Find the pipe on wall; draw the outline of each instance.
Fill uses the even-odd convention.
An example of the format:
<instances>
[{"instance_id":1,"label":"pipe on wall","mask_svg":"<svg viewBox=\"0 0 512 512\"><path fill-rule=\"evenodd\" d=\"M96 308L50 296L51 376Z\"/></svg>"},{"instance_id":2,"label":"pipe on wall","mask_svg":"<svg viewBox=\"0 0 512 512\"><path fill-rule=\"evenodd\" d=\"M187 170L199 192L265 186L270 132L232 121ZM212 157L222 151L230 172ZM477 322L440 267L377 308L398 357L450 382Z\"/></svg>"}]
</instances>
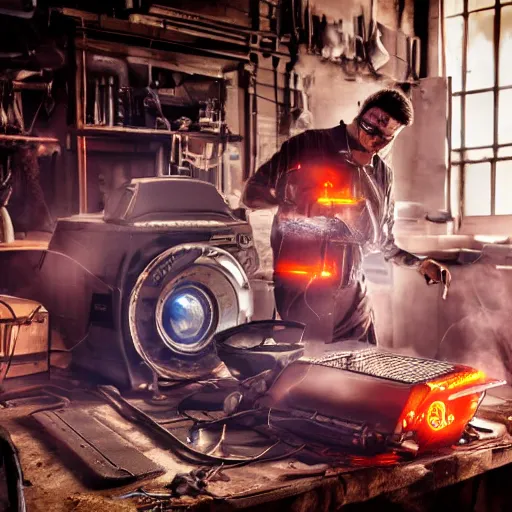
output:
<instances>
[{"instance_id":1,"label":"pipe on wall","mask_svg":"<svg viewBox=\"0 0 512 512\"><path fill-rule=\"evenodd\" d=\"M88 53L87 58L87 69L90 71L117 77L119 87L129 87L128 68L127 62L122 59L116 58L109 56Z\"/></svg>"},{"instance_id":2,"label":"pipe on wall","mask_svg":"<svg viewBox=\"0 0 512 512\"><path fill-rule=\"evenodd\" d=\"M105 55L87 53L86 66L87 71L103 75L98 89L95 83L95 95L94 118L96 124L106 124L113 127L115 120L115 106L116 96L114 92L114 77L117 77L118 83L118 90L126 90L129 86L128 65L125 60Z\"/></svg>"}]
</instances>

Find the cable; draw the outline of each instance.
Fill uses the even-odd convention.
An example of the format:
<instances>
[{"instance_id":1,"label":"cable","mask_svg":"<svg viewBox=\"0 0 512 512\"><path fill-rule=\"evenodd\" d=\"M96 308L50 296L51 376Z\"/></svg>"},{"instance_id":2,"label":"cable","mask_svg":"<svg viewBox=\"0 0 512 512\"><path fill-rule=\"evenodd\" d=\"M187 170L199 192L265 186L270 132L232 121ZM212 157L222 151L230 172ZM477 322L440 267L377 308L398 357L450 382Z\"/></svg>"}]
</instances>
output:
<instances>
[{"instance_id":1,"label":"cable","mask_svg":"<svg viewBox=\"0 0 512 512\"><path fill-rule=\"evenodd\" d=\"M77 342L70 348L62 349L56 349L50 348L50 353L70 353L73 351L80 345L85 341L86 341L89 336L90 332L90 330L89 329L83 338L82 338Z\"/></svg>"},{"instance_id":2,"label":"cable","mask_svg":"<svg viewBox=\"0 0 512 512\"><path fill-rule=\"evenodd\" d=\"M6 377L11 367L15 352L19 335L21 330L21 326L26 323L30 323L37 312L41 309L42 305L38 304L26 318L23 322L17 317L12 307L6 302L0 299L0 303L6 307L11 313L13 318L18 327L18 332L17 330L16 336L12 345L12 349L7 363L6 368L2 375L0 375L0 385Z\"/></svg>"},{"instance_id":3,"label":"cable","mask_svg":"<svg viewBox=\"0 0 512 512\"><path fill-rule=\"evenodd\" d=\"M1 299L0 300L0 304L2 304L10 313L12 317L15 322L18 322L18 319L15 312L10 304Z\"/></svg>"},{"instance_id":4,"label":"cable","mask_svg":"<svg viewBox=\"0 0 512 512\"><path fill-rule=\"evenodd\" d=\"M308 283L304 291L304 302L309 309L313 312L318 319L319 320L321 320L321 318L318 314L309 304L307 300L307 293L310 287L315 280L317 276L313 276Z\"/></svg>"},{"instance_id":5,"label":"cable","mask_svg":"<svg viewBox=\"0 0 512 512\"><path fill-rule=\"evenodd\" d=\"M110 285L98 276L92 272L86 267L78 261L72 257L64 253L59 252L51 249L46 249L42 257L40 265L41 267L44 263L44 259L46 256L46 254L52 254L64 257L70 260L77 265L89 275L98 281L112 292L119 292L119 289Z\"/></svg>"},{"instance_id":6,"label":"cable","mask_svg":"<svg viewBox=\"0 0 512 512\"><path fill-rule=\"evenodd\" d=\"M126 400L114 386L107 386L103 385L98 387L98 394L105 399L122 415L133 421L143 424L172 442L179 455L185 459L196 463L208 463L212 464L216 462L230 465L244 463L248 463L267 459L262 459L269 451L282 442L281 440L264 450L256 456L247 458L236 458L219 457L200 452L182 441L176 436L150 417L149 415ZM283 457L287 457L286 453Z\"/></svg>"}]
</instances>

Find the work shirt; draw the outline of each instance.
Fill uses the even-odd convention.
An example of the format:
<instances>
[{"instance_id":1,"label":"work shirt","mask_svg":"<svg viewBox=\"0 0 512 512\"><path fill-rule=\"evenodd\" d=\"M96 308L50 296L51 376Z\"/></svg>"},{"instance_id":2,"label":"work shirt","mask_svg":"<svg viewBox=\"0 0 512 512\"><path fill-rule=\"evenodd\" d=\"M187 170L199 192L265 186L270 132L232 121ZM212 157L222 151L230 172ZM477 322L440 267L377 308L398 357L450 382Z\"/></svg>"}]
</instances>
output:
<instances>
[{"instance_id":1,"label":"work shirt","mask_svg":"<svg viewBox=\"0 0 512 512\"><path fill-rule=\"evenodd\" d=\"M350 154L349 141L346 125L341 121L338 126L330 129L308 130L284 142L281 148L271 159L261 166L255 174L250 178L250 182L259 184L274 190L285 174L305 162L345 160ZM418 266L421 259L397 247L393 234L394 217L393 174L391 168L376 154L370 166L365 166L365 175L368 180L369 186L374 188L375 193L369 195L369 199L372 204L372 209L376 215L377 229L376 238L365 240L361 245L363 254L380 251L386 260L391 260L397 264L405 266ZM276 232L279 228L280 221L286 214L287 206L280 204L273 228L273 237L278 236Z\"/></svg>"}]
</instances>

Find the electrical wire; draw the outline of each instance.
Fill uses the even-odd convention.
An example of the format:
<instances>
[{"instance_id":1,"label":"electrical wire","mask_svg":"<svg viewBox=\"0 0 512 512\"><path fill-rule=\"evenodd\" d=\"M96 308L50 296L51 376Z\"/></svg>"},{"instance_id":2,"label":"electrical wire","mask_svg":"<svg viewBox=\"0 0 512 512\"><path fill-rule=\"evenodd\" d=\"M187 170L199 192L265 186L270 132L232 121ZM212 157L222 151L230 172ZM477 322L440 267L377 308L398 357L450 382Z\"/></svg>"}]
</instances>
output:
<instances>
[{"instance_id":1,"label":"electrical wire","mask_svg":"<svg viewBox=\"0 0 512 512\"><path fill-rule=\"evenodd\" d=\"M76 349L76 348L89 338L90 330L88 330L84 337L74 344L69 348L58 348L56 349L50 348L50 353L70 353Z\"/></svg>"},{"instance_id":2,"label":"electrical wire","mask_svg":"<svg viewBox=\"0 0 512 512\"><path fill-rule=\"evenodd\" d=\"M181 404L187 399L202 391L203 387L182 399L177 406L177 412L193 422L195 427L202 429L213 427L219 425L223 425L223 433L218 444L225 439L225 429L230 421L246 417L265 414L267 417L268 428L272 428L270 424L270 410L266 411L259 409L251 409L238 412L223 418L210 420L202 420L195 418L186 411L181 409ZM265 456L271 450L281 444L292 445L284 440L280 439L274 443L260 454L249 460L231 464L225 468L234 468L244 466L257 461ZM308 445L304 444L298 447L294 447L292 450L274 457L265 458L264 461L267 462L285 459L303 450ZM208 455L212 452L210 451Z\"/></svg>"},{"instance_id":3,"label":"electrical wire","mask_svg":"<svg viewBox=\"0 0 512 512\"><path fill-rule=\"evenodd\" d=\"M21 330L21 326L31 322L35 314L41 309L42 305L38 304L31 312L23 321L17 317L12 307L4 300L0 299L0 303L8 309L12 316L14 321L18 328L16 335L12 344L12 349L10 354L8 358L7 364L5 369L0 376L0 384L2 384L3 380L7 377L13 361L19 336Z\"/></svg>"},{"instance_id":4,"label":"electrical wire","mask_svg":"<svg viewBox=\"0 0 512 512\"><path fill-rule=\"evenodd\" d=\"M172 442L174 448L181 457L194 463L210 464L217 463L231 464L243 462L250 462L258 460L271 450L267 449L254 457L246 458L236 458L220 457L206 454L195 449L184 442L149 416L149 415L126 400L114 386L103 386L98 386L98 393L102 398L107 400L120 414L132 421L143 424Z\"/></svg>"},{"instance_id":5,"label":"electrical wire","mask_svg":"<svg viewBox=\"0 0 512 512\"><path fill-rule=\"evenodd\" d=\"M0 300L0 304L2 304L10 313L12 317L15 322L18 322L18 319L11 305L5 301L1 299Z\"/></svg>"},{"instance_id":6,"label":"electrical wire","mask_svg":"<svg viewBox=\"0 0 512 512\"><path fill-rule=\"evenodd\" d=\"M317 312L310 306L308 301L307 298L307 293L310 287L315 280L316 276L313 276L309 281L304 291L304 302L306 305L313 313L318 319L319 320L321 320L321 318Z\"/></svg>"},{"instance_id":7,"label":"electrical wire","mask_svg":"<svg viewBox=\"0 0 512 512\"><path fill-rule=\"evenodd\" d=\"M86 267L78 261L72 257L64 253L59 252L51 249L46 249L42 257L40 265L41 267L44 263L44 260L47 254L53 254L59 256L64 257L70 260L75 264L81 268L85 273L92 277L112 292L119 292L120 290L116 287L110 285L98 276L92 272Z\"/></svg>"}]
</instances>

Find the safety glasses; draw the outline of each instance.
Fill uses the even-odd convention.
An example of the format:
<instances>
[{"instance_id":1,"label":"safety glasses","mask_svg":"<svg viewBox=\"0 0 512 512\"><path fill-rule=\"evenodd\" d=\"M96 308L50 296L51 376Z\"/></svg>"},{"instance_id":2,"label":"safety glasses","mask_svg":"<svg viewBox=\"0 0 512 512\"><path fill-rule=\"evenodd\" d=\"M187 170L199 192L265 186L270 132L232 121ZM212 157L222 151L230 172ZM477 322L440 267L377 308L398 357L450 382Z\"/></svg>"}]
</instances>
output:
<instances>
[{"instance_id":1,"label":"safety glasses","mask_svg":"<svg viewBox=\"0 0 512 512\"><path fill-rule=\"evenodd\" d=\"M395 137L395 135L387 135L383 133L381 129L362 118L358 118L358 123L359 127L369 136L381 139L381 140L390 143Z\"/></svg>"}]
</instances>

